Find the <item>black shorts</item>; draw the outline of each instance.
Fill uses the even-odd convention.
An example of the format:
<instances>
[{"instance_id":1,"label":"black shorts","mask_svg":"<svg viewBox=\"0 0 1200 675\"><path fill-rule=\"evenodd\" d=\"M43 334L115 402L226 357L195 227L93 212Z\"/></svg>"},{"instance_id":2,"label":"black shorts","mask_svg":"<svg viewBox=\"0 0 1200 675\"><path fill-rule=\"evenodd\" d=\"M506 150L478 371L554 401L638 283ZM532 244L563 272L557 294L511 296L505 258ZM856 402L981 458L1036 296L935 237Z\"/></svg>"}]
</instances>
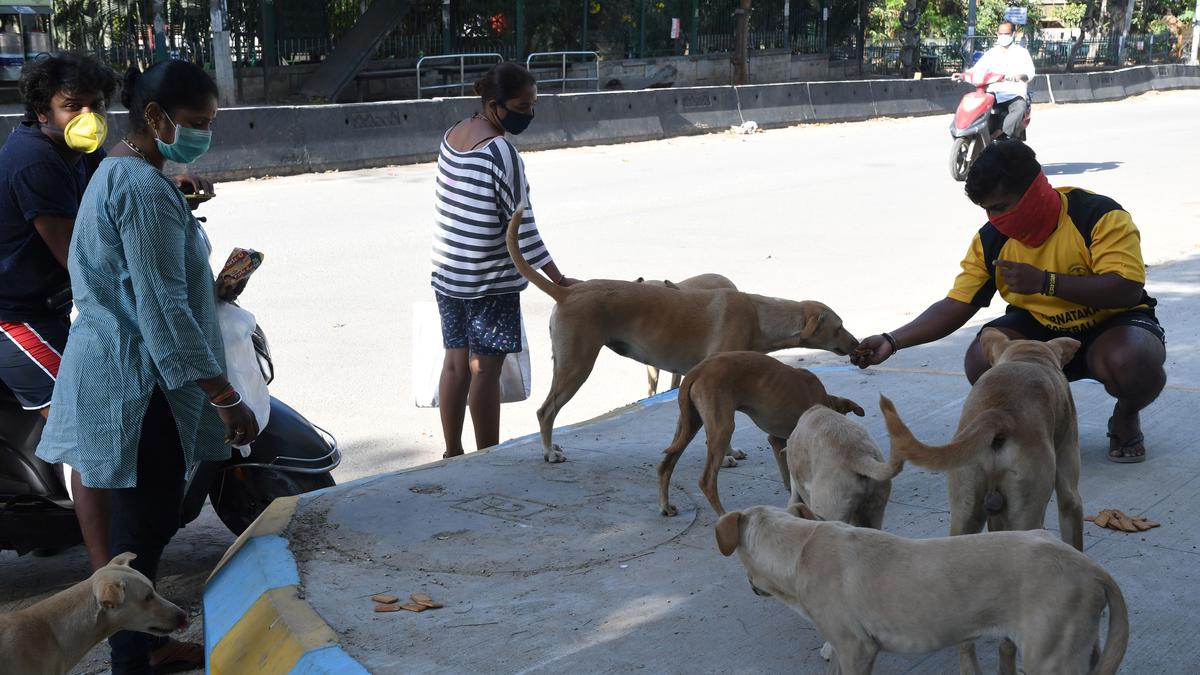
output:
<instances>
[{"instance_id":1,"label":"black shorts","mask_svg":"<svg viewBox=\"0 0 1200 675\"><path fill-rule=\"evenodd\" d=\"M1165 331L1157 319L1153 308L1137 308L1120 313L1081 333L1069 333L1050 329L1039 322L1027 311L1010 305L1004 315L984 325L979 332L988 327L1009 329L1017 332L1027 339L1046 341L1061 337L1070 337L1081 341L1081 347L1069 364L1063 370L1070 381L1087 378L1096 379L1088 370L1086 357L1089 347L1100 335L1112 328L1122 326L1134 326L1148 331L1165 344Z\"/></svg>"},{"instance_id":2,"label":"black shorts","mask_svg":"<svg viewBox=\"0 0 1200 675\"><path fill-rule=\"evenodd\" d=\"M67 316L52 319L20 323L16 322L0 322L0 380L15 396L25 410L36 410L44 408L50 404L53 390L57 377L63 351L66 345L70 324Z\"/></svg>"}]
</instances>

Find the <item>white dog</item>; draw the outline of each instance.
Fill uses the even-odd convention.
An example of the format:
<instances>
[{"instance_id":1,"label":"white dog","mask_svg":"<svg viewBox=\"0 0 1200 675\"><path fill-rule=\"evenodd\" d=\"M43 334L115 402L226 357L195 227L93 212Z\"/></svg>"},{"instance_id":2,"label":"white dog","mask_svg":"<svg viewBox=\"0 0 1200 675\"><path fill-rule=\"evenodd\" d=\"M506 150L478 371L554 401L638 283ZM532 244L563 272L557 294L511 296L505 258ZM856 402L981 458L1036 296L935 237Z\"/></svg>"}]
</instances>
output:
<instances>
[{"instance_id":1,"label":"white dog","mask_svg":"<svg viewBox=\"0 0 1200 675\"><path fill-rule=\"evenodd\" d=\"M836 650L828 673L870 674L878 652L923 653L986 637L1007 638L1016 644L1025 672L1056 675L1115 674L1125 654L1128 638L1127 610L1121 591L1110 575L1090 558L1045 531L1015 531L914 540L838 522L819 522L797 517L778 508L761 506L722 515L715 528L719 551L727 557L737 550L755 594L776 597L811 621ZM1101 613L1107 604L1110 612L1108 632L1102 655L1097 648Z\"/></svg>"}]
</instances>

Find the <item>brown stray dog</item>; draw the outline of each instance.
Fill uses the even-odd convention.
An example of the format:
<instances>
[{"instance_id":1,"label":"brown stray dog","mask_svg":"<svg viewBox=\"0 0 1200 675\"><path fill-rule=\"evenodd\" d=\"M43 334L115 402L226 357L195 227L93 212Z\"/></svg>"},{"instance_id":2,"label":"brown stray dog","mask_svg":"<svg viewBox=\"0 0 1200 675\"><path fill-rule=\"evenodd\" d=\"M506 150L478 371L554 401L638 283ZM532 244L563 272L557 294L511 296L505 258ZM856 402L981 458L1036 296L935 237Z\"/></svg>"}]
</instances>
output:
<instances>
[{"instance_id":1,"label":"brown stray dog","mask_svg":"<svg viewBox=\"0 0 1200 675\"><path fill-rule=\"evenodd\" d=\"M127 630L164 636L187 625L187 616L181 609L158 595L150 581L128 563L136 557L134 553L122 553L87 579L28 608L0 616L0 655L4 656L0 670L18 675L60 675L66 673L97 643L118 631Z\"/></svg>"},{"instance_id":2,"label":"brown stray dog","mask_svg":"<svg viewBox=\"0 0 1200 675\"><path fill-rule=\"evenodd\" d=\"M951 518L950 535L981 533L986 522L989 531L1043 529L1051 493L1056 494L1061 539L1081 551L1083 542L1083 506L1078 490L1080 463L1077 416L1069 384L1062 370L1081 345L1073 338L1057 338L1046 342L1010 339L998 329L985 329L980 336L981 346L992 367L976 381L964 403L958 429L948 445L931 447L916 439L885 396L880 400L894 455L922 466L947 472ZM960 670L965 673L979 671L972 644L965 644L960 651ZM1001 643L1001 664L1013 662L1012 645Z\"/></svg>"},{"instance_id":3,"label":"brown stray dog","mask_svg":"<svg viewBox=\"0 0 1200 675\"><path fill-rule=\"evenodd\" d=\"M550 391L538 412L544 459L552 463L566 460L560 448L552 443L553 423L559 411L575 394L590 374L601 348L607 347L620 355L671 372L686 373L707 356L722 351L746 350L765 352L798 347L824 349L845 356L857 347L857 339L843 328L841 318L826 305L813 301L799 302L727 290L705 291L667 288L637 282L614 280L589 280L567 287L557 285L528 265L516 241L521 214L518 209L508 227L505 243L519 273L556 301L549 325L554 366Z\"/></svg>"},{"instance_id":4,"label":"brown stray dog","mask_svg":"<svg viewBox=\"0 0 1200 675\"><path fill-rule=\"evenodd\" d=\"M1129 636L1127 608L1118 584L1101 566L1045 531L1004 532L926 539L907 539L877 530L797 518L775 507L758 506L721 516L714 530L719 550L726 557L737 551L754 594L775 597L810 621L834 649L827 673L870 674L878 652L924 653L987 636L1011 639L1020 650L1024 672L1057 675L1116 674L1126 650ZM1102 653L1098 648L1101 617L1106 604L1109 609L1108 630Z\"/></svg>"},{"instance_id":5,"label":"brown stray dog","mask_svg":"<svg viewBox=\"0 0 1200 675\"><path fill-rule=\"evenodd\" d=\"M678 289L701 290L711 290L724 289L737 290L736 285L730 280L722 275L714 273L707 273L688 278L676 283L669 280L646 280L640 277L635 281L639 283L645 283ZM649 387L648 396L654 396L657 392L660 375L660 370L653 366L647 365L647 376ZM680 385L682 373L671 373L672 377L670 389L677 389ZM736 458L743 459L744 455Z\"/></svg>"},{"instance_id":6,"label":"brown stray dog","mask_svg":"<svg viewBox=\"0 0 1200 675\"><path fill-rule=\"evenodd\" d=\"M658 467L660 512L673 517L678 511L668 500L670 479L674 468L684 450L702 427L706 426L708 453L699 486L718 515L725 513L717 490L717 474L728 451L735 425L735 412L744 412L762 430L766 432L785 486L791 486L787 460L784 452L789 437L803 413L814 405L824 405L843 414L851 412L863 417L864 410L855 402L828 394L817 376L802 368L793 368L767 355L748 351L717 353L705 359L686 375L678 394L680 412L675 435Z\"/></svg>"},{"instance_id":7,"label":"brown stray dog","mask_svg":"<svg viewBox=\"0 0 1200 675\"><path fill-rule=\"evenodd\" d=\"M864 426L823 405L812 405L800 418L787 442L786 460L790 473L790 496L788 511L799 516L798 506L807 505L820 519L841 521L855 526L881 529L891 488L891 480L903 467L903 459L897 455L887 462Z\"/></svg>"}]
</instances>

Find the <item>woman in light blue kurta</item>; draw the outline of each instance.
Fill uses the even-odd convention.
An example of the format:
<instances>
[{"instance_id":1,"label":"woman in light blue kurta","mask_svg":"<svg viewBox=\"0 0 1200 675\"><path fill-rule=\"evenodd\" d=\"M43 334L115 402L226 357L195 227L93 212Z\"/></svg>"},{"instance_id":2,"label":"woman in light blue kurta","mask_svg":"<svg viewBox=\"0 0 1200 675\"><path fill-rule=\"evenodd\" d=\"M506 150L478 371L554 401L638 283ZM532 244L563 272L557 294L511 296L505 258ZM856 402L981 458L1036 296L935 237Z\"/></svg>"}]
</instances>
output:
<instances>
[{"instance_id":1,"label":"woman in light blue kurta","mask_svg":"<svg viewBox=\"0 0 1200 675\"><path fill-rule=\"evenodd\" d=\"M122 101L130 111L131 131L100 165L86 191L76 219L68 263L78 315L70 333L53 396L50 414L37 455L48 462L65 462L78 470L86 486L110 489L112 505L110 553L136 552L132 566L153 580L162 551L178 528L185 476L197 462L227 459L231 444L248 444L259 432L253 416L224 377L224 359L206 241L180 190L161 173L165 158L182 164L194 161L207 148L217 104L216 86L200 67L171 60L127 77ZM199 645L165 644L141 633L121 632L111 637L113 675L149 673L152 663L190 653L185 661L203 660Z\"/></svg>"}]
</instances>

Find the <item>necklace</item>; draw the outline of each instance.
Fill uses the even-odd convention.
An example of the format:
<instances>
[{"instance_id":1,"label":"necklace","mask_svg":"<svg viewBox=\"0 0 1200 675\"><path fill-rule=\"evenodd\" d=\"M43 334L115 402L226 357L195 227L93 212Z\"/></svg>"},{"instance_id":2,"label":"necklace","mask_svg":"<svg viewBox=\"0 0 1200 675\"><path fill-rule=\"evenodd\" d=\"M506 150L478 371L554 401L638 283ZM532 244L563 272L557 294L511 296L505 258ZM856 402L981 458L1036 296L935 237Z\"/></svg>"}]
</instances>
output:
<instances>
[{"instance_id":1,"label":"necklace","mask_svg":"<svg viewBox=\"0 0 1200 675\"><path fill-rule=\"evenodd\" d=\"M489 118L482 115L478 113L475 113L471 116L474 118L483 120L489 123L494 129L503 133L503 127L495 122Z\"/></svg>"},{"instance_id":2,"label":"necklace","mask_svg":"<svg viewBox=\"0 0 1200 675\"><path fill-rule=\"evenodd\" d=\"M145 161L149 163L149 160L141 149L137 145L130 141L128 137L122 139L123 144L124 143L140 157Z\"/></svg>"}]
</instances>

